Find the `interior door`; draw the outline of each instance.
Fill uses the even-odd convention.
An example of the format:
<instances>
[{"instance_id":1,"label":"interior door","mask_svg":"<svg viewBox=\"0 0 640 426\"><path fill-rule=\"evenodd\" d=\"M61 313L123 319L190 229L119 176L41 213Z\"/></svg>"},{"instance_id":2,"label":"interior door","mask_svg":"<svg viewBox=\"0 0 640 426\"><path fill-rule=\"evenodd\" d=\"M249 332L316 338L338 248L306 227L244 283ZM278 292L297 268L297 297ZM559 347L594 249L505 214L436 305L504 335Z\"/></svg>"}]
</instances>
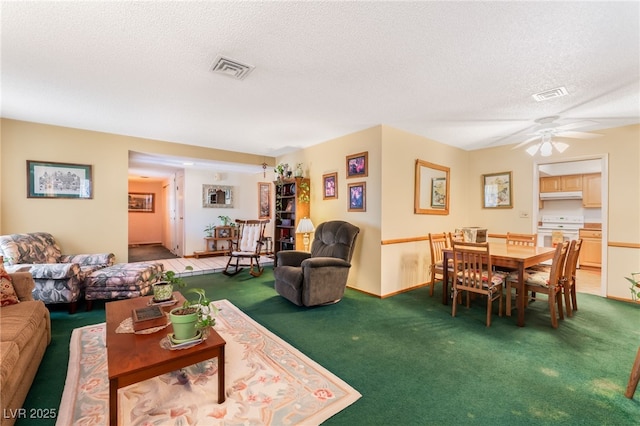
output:
<instances>
[{"instance_id":1,"label":"interior door","mask_svg":"<svg viewBox=\"0 0 640 426\"><path fill-rule=\"evenodd\" d=\"M177 172L174 176L173 182L172 199L169 204L170 214L170 224L172 232L171 242L172 240L171 251L176 255L182 257L184 256L184 172Z\"/></svg>"}]
</instances>

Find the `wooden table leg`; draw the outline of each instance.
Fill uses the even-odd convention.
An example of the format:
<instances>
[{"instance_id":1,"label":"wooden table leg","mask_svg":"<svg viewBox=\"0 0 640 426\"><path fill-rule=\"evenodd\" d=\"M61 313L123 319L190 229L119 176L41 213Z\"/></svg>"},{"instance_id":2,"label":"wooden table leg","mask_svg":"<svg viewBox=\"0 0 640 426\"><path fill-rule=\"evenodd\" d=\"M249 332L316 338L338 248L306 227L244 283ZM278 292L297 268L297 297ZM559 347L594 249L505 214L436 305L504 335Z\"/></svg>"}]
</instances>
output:
<instances>
[{"instance_id":1,"label":"wooden table leg","mask_svg":"<svg viewBox=\"0 0 640 426\"><path fill-rule=\"evenodd\" d=\"M449 294L449 290L448 286L449 278L448 264L449 260L449 252L443 252L443 273L442 290L443 288L442 295L442 302L444 305L448 305Z\"/></svg>"},{"instance_id":2,"label":"wooden table leg","mask_svg":"<svg viewBox=\"0 0 640 426\"><path fill-rule=\"evenodd\" d=\"M640 348L639 348L631 371L630 376L626 390L625 395L627 398L632 399L634 395L635 391L640 380Z\"/></svg>"},{"instance_id":3,"label":"wooden table leg","mask_svg":"<svg viewBox=\"0 0 640 426\"><path fill-rule=\"evenodd\" d=\"M524 317L525 304L527 295L525 293L524 273L524 269L523 264L520 264L518 270L518 279L517 304L518 314L517 325L522 328L525 324Z\"/></svg>"},{"instance_id":4,"label":"wooden table leg","mask_svg":"<svg viewBox=\"0 0 640 426\"><path fill-rule=\"evenodd\" d=\"M117 426L118 414L118 386L117 379L111 379L109 382L109 420L110 418L109 424L112 426Z\"/></svg>"},{"instance_id":5,"label":"wooden table leg","mask_svg":"<svg viewBox=\"0 0 640 426\"><path fill-rule=\"evenodd\" d=\"M225 384L225 347L223 346L219 349L218 360L218 404L222 404L225 400L226 395Z\"/></svg>"}]
</instances>

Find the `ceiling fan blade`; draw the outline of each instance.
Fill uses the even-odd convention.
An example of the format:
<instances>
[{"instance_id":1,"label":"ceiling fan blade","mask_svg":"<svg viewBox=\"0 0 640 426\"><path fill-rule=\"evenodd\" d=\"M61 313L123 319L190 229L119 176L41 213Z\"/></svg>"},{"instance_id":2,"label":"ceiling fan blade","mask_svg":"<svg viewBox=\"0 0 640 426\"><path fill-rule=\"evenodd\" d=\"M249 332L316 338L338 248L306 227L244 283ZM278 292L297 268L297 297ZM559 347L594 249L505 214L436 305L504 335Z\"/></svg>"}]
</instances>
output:
<instances>
[{"instance_id":1,"label":"ceiling fan blade","mask_svg":"<svg viewBox=\"0 0 640 426\"><path fill-rule=\"evenodd\" d=\"M537 135L524 141L518 144L511 149L517 149L541 137L540 135Z\"/></svg>"},{"instance_id":2,"label":"ceiling fan blade","mask_svg":"<svg viewBox=\"0 0 640 426\"><path fill-rule=\"evenodd\" d=\"M561 137L574 138L585 139L589 139L596 138L602 136L601 134L593 133L582 132L572 131L562 131L555 134L555 136Z\"/></svg>"},{"instance_id":3,"label":"ceiling fan blade","mask_svg":"<svg viewBox=\"0 0 640 426\"><path fill-rule=\"evenodd\" d=\"M555 128L556 130L561 131L577 129L578 128L590 126L599 124L600 123L594 121L588 120L583 120L575 122L564 125L560 125Z\"/></svg>"}]
</instances>

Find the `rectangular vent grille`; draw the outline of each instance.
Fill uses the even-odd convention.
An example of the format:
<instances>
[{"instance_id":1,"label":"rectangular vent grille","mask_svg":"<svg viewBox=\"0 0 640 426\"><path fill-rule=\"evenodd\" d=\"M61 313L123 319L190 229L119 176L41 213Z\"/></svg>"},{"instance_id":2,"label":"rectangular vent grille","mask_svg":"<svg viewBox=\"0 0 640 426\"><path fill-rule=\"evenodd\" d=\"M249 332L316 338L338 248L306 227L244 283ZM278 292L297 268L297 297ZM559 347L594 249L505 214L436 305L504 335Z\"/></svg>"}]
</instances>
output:
<instances>
[{"instance_id":1,"label":"rectangular vent grille","mask_svg":"<svg viewBox=\"0 0 640 426\"><path fill-rule=\"evenodd\" d=\"M222 74L239 80L243 80L254 68L253 66L241 63L235 60L221 56L218 56L214 62L211 71L218 74Z\"/></svg>"},{"instance_id":2,"label":"rectangular vent grille","mask_svg":"<svg viewBox=\"0 0 640 426\"><path fill-rule=\"evenodd\" d=\"M557 88L545 91L532 95L535 100L539 102L545 101L550 99L564 96L568 94L568 93L565 87Z\"/></svg>"}]
</instances>

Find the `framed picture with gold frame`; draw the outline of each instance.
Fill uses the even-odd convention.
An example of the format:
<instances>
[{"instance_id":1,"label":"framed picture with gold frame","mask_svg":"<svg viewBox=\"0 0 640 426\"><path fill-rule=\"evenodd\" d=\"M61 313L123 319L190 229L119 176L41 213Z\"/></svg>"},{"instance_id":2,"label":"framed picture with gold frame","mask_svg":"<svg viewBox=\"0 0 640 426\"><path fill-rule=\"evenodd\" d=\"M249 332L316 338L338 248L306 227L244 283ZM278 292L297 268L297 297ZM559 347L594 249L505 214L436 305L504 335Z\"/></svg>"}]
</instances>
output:
<instances>
[{"instance_id":1,"label":"framed picture with gold frame","mask_svg":"<svg viewBox=\"0 0 640 426\"><path fill-rule=\"evenodd\" d=\"M364 177L368 177L368 151L356 154L350 155L346 157L346 163L347 179L351 178Z\"/></svg>"},{"instance_id":2,"label":"framed picture with gold frame","mask_svg":"<svg viewBox=\"0 0 640 426\"><path fill-rule=\"evenodd\" d=\"M258 193L259 195L258 200L259 212L258 219L271 219L271 183L266 182L258 182Z\"/></svg>"},{"instance_id":3,"label":"framed picture with gold frame","mask_svg":"<svg viewBox=\"0 0 640 426\"><path fill-rule=\"evenodd\" d=\"M338 199L337 175L337 171L333 173L325 174L323 176L323 200L330 199Z\"/></svg>"},{"instance_id":4,"label":"framed picture with gold frame","mask_svg":"<svg viewBox=\"0 0 640 426\"><path fill-rule=\"evenodd\" d=\"M513 208L512 174L510 170L509 172L504 172L488 174L483 174L482 178L483 204L483 208Z\"/></svg>"}]
</instances>

